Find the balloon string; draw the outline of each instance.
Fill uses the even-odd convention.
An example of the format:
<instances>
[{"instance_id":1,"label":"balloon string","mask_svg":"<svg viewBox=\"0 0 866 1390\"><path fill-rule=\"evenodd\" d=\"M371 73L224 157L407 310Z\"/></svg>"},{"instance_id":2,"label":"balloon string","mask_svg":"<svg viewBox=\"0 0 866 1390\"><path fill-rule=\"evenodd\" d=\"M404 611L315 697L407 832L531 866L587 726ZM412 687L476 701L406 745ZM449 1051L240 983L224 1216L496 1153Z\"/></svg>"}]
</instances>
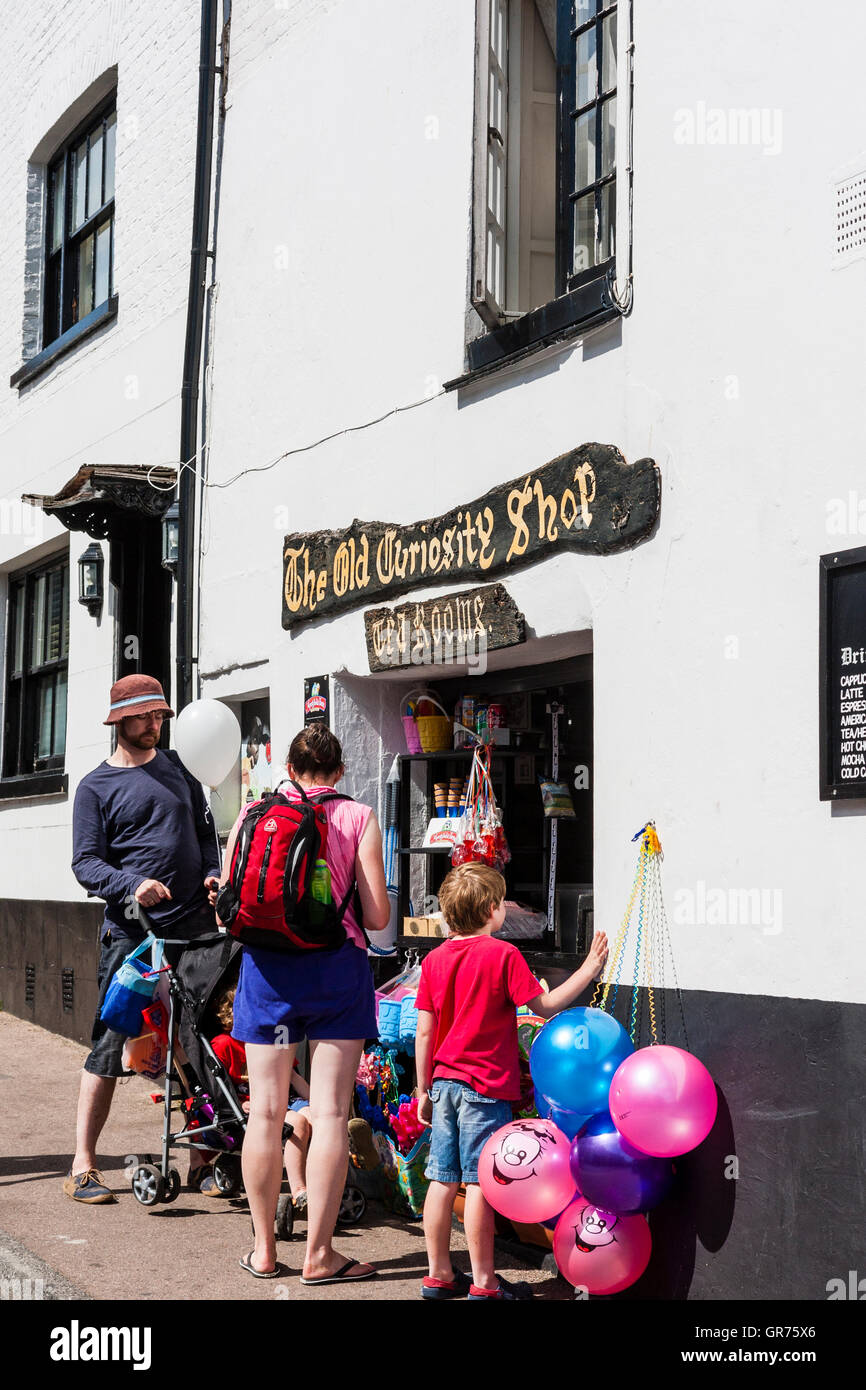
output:
<instances>
[{"instance_id":1,"label":"balloon string","mask_svg":"<svg viewBox=\"0 0 866 1390\"><path fill-rule=\"evenodd\" d=\"M643 844L636 868L630 896L618 934L613 953L610 958L607 971L603 979L597 982L590 1007L594 1007L600 989L604 991L599 1006L602 1011L606 1011L609 992L613 984L613 995L610 1008L612 1015L615 1009L630 920L635 900L642 879L644 850Z\"/></svg>"}]
</instances>

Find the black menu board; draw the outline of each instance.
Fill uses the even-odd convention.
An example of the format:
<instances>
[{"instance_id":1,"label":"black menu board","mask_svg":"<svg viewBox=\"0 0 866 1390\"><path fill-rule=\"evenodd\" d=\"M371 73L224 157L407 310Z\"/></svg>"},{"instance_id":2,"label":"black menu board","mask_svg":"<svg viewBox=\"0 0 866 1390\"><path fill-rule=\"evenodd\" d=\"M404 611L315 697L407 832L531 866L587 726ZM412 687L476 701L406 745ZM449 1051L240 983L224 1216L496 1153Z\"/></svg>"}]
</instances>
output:
<instances>
[{"instance_id":1,"label":"black menu board","mask_svg":"<svg viewBox=\"0 0 866 1390\"><path fill-rule=\"evenodd\" d=\"M820 564L820 799L825 800L866 796L866 547L821 556Z\"/></svg>"}]
</instances>

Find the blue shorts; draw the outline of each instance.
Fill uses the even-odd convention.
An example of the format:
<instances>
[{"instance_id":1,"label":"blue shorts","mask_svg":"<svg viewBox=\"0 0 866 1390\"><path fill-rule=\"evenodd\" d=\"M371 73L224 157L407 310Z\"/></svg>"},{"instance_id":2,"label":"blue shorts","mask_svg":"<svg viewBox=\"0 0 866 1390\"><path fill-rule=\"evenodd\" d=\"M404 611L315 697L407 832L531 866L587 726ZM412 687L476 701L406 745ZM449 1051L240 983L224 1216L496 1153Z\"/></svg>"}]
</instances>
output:
<instances>
[{"instance_id":1,"label":"blue shorts","mask_svg":"<svg viewBox=\"0 0 866 1390\"><path fill-rule=\"evenodd\" d=\"M233 1037L245 1043L272 1045L297 1044L305 1037L312 1041L329 1039L352 1040L376 1037L377 1027L373 980L367 954L350 940L335 950L301 955L274 952L254 947L244 947L234 1007Z\"/></svg>"},{"instance_id":2,"label":"blue shorts","mask_svg":"<svg viewBox=\"0 0 866 1390\"><path fill-rule=\"evenodd\" d=\"M512 1120L512 1102L477 1093L465 1083L457 1080L440 1078L433 1081L430 1090L433 1112L430 1157L424 1174L429 1180L444 1183L478 1184L477 1164L482 1149L487 1139Z\"/></svg>"}]
</instances>

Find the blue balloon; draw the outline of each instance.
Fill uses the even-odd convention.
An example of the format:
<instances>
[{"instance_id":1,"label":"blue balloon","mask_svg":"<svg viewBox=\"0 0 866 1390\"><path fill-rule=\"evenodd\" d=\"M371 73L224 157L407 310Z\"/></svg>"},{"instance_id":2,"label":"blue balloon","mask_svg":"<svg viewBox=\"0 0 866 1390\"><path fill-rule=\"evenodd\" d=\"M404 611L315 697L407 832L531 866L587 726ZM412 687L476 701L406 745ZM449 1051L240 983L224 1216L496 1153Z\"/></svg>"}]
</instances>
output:
<instances>
[{"instance_id":1,"label":"blue balloon","mask_svg":"<svg viewBox=\"0 0 866 1390\"><path fill-rule=\"evenodd\" d=\"M650 1156L636 1149L619 1134L608 1111L590 1118L573 1141L570 1158L571 1172L580 1191L588 1201L602 1210L620 1214L644 1212L658 1204L667 1194L673 1182L674 1172L670 1158Z\"/></svg>"},{"instance_id":2,"label":"blue balloon","mask_svg":"<svg viewBox=\"0 0 866 1390\"><path fill-rule=\"evenodd\" d=\"M548 1021L535 1038L530 1053L530 1069L535 1087L556 1109L591 1116L607 1108L611 1081L618 1066L634 1049L628 1034L616 1020L602 1010L582 1007L566 1010Z\"/></svg>"},{"instance_id":3,"label":"blue balloon","mask_svg":"<svg viewBox=\"0 0 866 1390\"><path fill-rule=\"evenodd\" d=\"M573 1140L583 1125L590 1117L554 1107L548 1099L535 1089L535 1105L538 1115L542 1118L549 1118L568 1138Z\"/></svg>"}]
</instances>

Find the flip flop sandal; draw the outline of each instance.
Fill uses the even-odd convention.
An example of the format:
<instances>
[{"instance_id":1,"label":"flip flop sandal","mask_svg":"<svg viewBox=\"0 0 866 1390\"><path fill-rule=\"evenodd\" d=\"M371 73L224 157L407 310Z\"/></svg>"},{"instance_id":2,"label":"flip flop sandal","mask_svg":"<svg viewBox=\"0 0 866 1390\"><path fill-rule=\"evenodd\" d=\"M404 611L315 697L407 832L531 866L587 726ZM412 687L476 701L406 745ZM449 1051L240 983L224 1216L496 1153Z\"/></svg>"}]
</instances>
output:
<instances>
[{"instance_id":1,"label":"flip flop sandal","mask_svg":"<svg viewBox=\"0 0 866 1390\"><path fill-rule=\"evenodd\" d=\"M362 1268L362 1262L351 1259L329 1276L310 1279L301 1277L300 1283L307 1286L331 1284L336 1283L358 1281L372 1277L377 1273L372 1267L362 1274L352 1274L348 1272L355 1267Z\"/></svg>"},{"instance_id":2,"label":"flip flop sandal","mask_svg":"<svg viewBox=\"0 0 866 1390\"><path fill-rule=\"evenodd\" d=\"M277 1263L272 1271L259 1271L253 1266L252 1261L254 1250L251 1250L246 1257L239 1259L239 1266L258 1279L273 1279L281 1276L285 1271L283 1266Z\"/></svg>"}]
</instances>

